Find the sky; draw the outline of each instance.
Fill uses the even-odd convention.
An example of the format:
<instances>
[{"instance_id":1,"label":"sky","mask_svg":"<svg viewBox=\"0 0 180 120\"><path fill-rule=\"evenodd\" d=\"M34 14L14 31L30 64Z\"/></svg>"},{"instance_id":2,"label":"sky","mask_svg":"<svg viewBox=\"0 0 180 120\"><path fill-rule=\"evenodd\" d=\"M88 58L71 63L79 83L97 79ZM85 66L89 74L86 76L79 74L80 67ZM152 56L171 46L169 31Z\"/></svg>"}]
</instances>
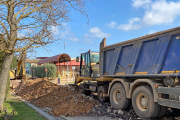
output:
<instances>
[{"instance_id":1,"label":"sky","mask_svg":"<svg viewBox=\"0 0 180 120\"><path fill-rule=\"evenodd\" d=\"M106 44L109 45L132 39L157 32L180 26L180 0L94 0L90 1L87 1L85 8L87 10L88 20L86 16L75 10L71 9L70 15L71 21L63 23L64 29L60 30L54 28L55 37L62 39L58 41L49 45L45 48L40 48L36 49L37 53L33 56L38 57L49 57L60 54L64 53L69 54L71 58L74 58L82 53L86 52L90 49L92 51L99 51L99 45L103 38L106 38ZM89 25L87 23L89 18ZM65 44L65 50L64 47L64 42Z\"/></svg>"}]
</instances>

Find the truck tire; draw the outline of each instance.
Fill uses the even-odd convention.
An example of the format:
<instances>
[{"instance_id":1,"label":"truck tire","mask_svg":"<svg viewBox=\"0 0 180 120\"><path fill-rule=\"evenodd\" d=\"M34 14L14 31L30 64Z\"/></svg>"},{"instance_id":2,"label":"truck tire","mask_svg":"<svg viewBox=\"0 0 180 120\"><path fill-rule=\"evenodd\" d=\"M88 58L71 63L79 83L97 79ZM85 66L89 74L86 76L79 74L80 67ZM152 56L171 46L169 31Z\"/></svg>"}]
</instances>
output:
<instances>
[{"instance_id":1,"label":"truck tire","mask_svg":"<svg viewBox=\"0 0 180 120\"><path fill-rule=\"evenodd\" d=\"M132 104L135 111L138 116L142 118L153 118L157 116L160 111L160 105L158 105L158 104L154 102L154 98L152 90L149 86L141 86L137 87L133 93L132 100Z\"/></svg>"},{"instance_id":2,"label":"truck tire","mask_svg":"<svg viewBox=\"0 0 180 120\"><path fill-rule=\"evenodd\" d=\"M85 94L85 88L84 84L80 84L79 87L78 91L83 94Z\"/></svg>"},{"instance_id":3,"label":"truck tire","mask_svg":"<svg viewBox=\"0 0 180 120\"><path fill-rule=\"evenodd\" d=\"M91 95L91 91L85 89L85 84L80 84L79 87L78 91L83 94L87 95L87 96Z\"/></svg>"},{"instance_id":4,"label":"truck tire","mask_svg":"<svg viewBox=\"0 0 180 120\"><path fill-rule=\"evenodd\" d=\"M108 99L108 97L104 97L103 94L107 94L108 92L107 88L104 86L100 86L98 89L97 93L98 101L101 103L103 103L107 101Z\"/></svg>"},{"instance_id":5,"label":"truck tire","mask_svg":"<svg viewBox=\"0 0 180 120\"><path fill-rule=\"evenodd\" d=\"M126 93L124 88L122 84L120 83L115 83L112 87L110 91L110 102L113 108L118 109L124 110L128 108L130 103L130 100L126 97Z\"/></svg>"},{"instance_id":6,"label":"truck tire","mask_svg":"<svg viewBox=\"0 0 180 120\"><path fill-rule=\"evenodd\" d=\"M164 116L167 112L167 107L163 106L160 106L160 111L157 116L157 118L160 118Z\"/></svg>"}]
</instances>

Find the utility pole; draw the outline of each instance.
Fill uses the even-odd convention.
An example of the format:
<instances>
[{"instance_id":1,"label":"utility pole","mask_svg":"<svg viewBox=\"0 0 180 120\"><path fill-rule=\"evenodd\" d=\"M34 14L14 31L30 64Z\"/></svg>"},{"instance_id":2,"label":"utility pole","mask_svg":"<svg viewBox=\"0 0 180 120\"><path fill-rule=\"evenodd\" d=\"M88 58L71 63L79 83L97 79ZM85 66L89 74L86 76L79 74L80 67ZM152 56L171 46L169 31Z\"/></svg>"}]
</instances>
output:
<instances>
[{"instance_id":1,"label":"utility pole","mask_svg":"<svg viewBox=\"0 0 180 120\"><path fill-rule=\"evenodd\" d=\"M68 63L70 62L66 62L67 64L67 82L69 82L68 77Z\"/></svg>"}]
</instances>

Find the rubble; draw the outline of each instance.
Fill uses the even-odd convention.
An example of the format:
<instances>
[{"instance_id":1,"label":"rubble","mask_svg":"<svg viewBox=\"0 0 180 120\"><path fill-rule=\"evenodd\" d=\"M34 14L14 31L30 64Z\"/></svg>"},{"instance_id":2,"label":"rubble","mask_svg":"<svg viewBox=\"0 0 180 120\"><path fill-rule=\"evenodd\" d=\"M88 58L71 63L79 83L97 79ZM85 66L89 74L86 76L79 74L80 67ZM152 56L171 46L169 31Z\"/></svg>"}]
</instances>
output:
<instances>
[{"instance_id":1,"label":"rubble","mask_svg":"<svg viewBox=\"0 0 180 120\"><path fill-rule=\"evenodd\" d=\"M130 109L130 110L123 111L125 110L117 110L111 107L110 103L106 102L108 103L104 103L103 105L99 105L98 107L94 107L91 111L89 115L92 116L99 116L99 114L101 114L101 116L104 116L105 115L109 117L122 119L124 120L128 120L132 118L133 120L137 120L138 117L135 113L129 112L133 110ZM100 113L99 112L100 110Z\"/></svg>"},{"instance_id":2,"label":"rubble","mask_svg":"<svg viewBox=\"0 0 180 120\"><path fill-rule=\"evenodd\" d=\"M111 111L112 111L110 107L107 108L107 113L111 113Z\"/></svg>"},{"instance_id":3,"label":"rubble","mask_svg":"<svg viewBox=\"0 0 180 120\"><path fill-rule=\"evenodd\" d=\"M123 114L124 112L122 110L118 110L118 114Z\"/></svg>"},{"instance_id":4,"label":"rubble","mask_svg":"<svg viewBox=\"0 0 180 120\"><path fill-rule=\"evenodd\" d=\"M114 115L115 114L118 114L118 110L113 110Z\"/></svg>"},{"instance_id":5,"label":"rubble","mask_svg":"<svg viewBox=\"0 0 180 120\"><path fill-rule=\"evenodd\" d=\"M66 85L67 86L59 86L50 82L46 80L41 80L37 79L39 80L33 80L35 81L26 84L22 86L22 85L17 87L14 92L19 96L20 96L27 101L30 102L36 106L42 108L42 110L43 110L53 115L57 116L61 115L68 116L72 116L85 115L89 114L92 108L96 106L97 108L100 103L96 100L95 100L91 97L87 96L76 91L74 91L74 88L72 88Z\"/></svg>"},{"instance_id":6,"label":"rubble","mask_svg":"<svg viewBox=\"0 0 180 120\"><path fill-rule=\"evenodd\" d=\"M85 115L92 116L106 116L114 118L118 118L120 120L143 120L142 118L138 118L138 117L133 109L131 104L128 110L117 110L112 107L109 102L103 104L103 105L98 102L97 100L97 96L87 96L76 91L74 90L76 89L67 85L63 86L59 86L48 81L46 80L38 79L27 83L23 85L19 85L14 91L17 95L22 97L22 98L40 108L44 111L52 115L57 116L62 116L60 115L67 116L87 116ZM168 114L163 118L158 118L158 120L174 120L172 116L172 110L170 109ZM173 116L175 117L178 115L176 114Z\"/></svg>"},{"instance_id":7,"label":"rubble","mask_svg":"<svg viewBox=\"0 0 180 120\"><path fill-rule=\"evenodd\" d=\"M89 99L85 97L81 94L77 94L77 95L70 96L67 100L67 98L63 99L62 103L60 104L52 110L52 114L56 116L62 115L67 116L73 116L82 115L80 114L86 115L90 113L90 111L94 105L95 106L97 104L99 104L99 102L95 100L94 101L90 101Z\"/></svg>"}]
</instances>

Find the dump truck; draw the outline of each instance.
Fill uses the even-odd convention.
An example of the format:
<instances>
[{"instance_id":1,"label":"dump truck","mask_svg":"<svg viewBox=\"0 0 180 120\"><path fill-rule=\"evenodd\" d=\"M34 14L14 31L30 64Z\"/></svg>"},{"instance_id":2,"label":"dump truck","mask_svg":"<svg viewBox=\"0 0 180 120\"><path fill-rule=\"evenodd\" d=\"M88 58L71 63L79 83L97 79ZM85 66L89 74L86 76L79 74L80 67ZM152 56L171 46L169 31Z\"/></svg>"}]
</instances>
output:
<instances>
[{"instance_id":1,"label":"dump truck","mask_svg":"<svg viewBox=\"0 0 180 120\"><path fill-rule=\"evenodd\" d=\"M113 108L123 110L127 109L132 103L133 108L138 116L142 118L153 118L165 116L167 108L180 109L180 27L175 28L151 34L146 35L141 37L107 46L105 37L100 44L100 52L95 52L89 51L85 53L81 53L81 56L76 58L78 62L80 59L80 75L75 77L75 84L79 86L79 91L87 95L93 94L97 94L98 100L103 103L109 99Z\"/></svg>"}]
</instances>

